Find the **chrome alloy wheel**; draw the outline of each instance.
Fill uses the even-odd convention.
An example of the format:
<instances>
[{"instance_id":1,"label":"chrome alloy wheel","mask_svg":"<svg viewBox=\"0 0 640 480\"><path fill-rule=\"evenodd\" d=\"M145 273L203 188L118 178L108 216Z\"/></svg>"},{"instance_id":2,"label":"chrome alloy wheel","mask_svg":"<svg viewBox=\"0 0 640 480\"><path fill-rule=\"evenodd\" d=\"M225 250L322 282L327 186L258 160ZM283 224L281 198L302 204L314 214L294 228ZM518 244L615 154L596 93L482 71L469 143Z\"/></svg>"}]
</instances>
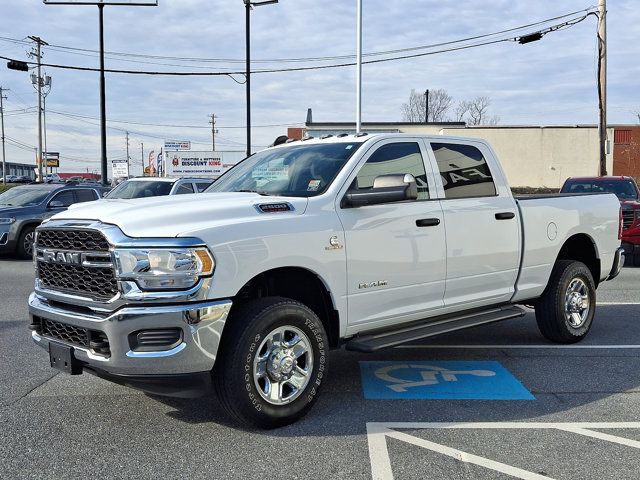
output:
<instances>
[{"instance_id":1,"label":"chrome alloy wheel","mask_svg":"<svg viewBox=\"0 0 640 480\"><path fill-rule=\"evenodd\" d=\"M35 232L32 231L27 233L24 237L23 242L23 248L26 256L32 256L34 243Z\"/></svg>"},{"instance_id":2,"label":"chrome alloy wheel","mask_svg":"<svg viewBox=\"0 0 640 480\"><path fill-rule=\"evenodd\" d=\"M298 328L291 326L284 326L273 330L267 335L258 348L253 364L253 370L254 382L259 393L266 402L275 405L284 405L292 402L299 397L309 382L313 366L313 352L311 344L306 334Z\"/></svg>"},{"instance_id":3,"label":"chrome alloy wheel","mask_svg":"<svg viewBox=\"0 0 640 480\"><path fill-rule=\"evenodd\" d=\"M574 278L569 284L565 294L565 306L564 311L566 319L572 327L577 328L582 326L588 317L591 307L591 302L589 296L589 291L585 282L579 278Z\"/></svg>"}]
</instances>

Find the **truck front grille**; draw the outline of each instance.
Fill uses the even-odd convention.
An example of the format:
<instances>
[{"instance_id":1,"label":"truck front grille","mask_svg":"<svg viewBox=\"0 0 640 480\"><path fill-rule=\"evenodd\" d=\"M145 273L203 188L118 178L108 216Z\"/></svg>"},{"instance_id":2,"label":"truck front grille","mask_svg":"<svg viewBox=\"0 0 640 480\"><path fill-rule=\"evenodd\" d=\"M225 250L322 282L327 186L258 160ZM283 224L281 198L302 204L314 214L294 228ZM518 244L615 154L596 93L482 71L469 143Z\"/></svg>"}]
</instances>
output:
<instances>
[{"instance_id":1,"label":"truck front grille","mask_svg":"<svg viewBox=\"0 0 640 480\"><path fill-rule=\"evenodd\" d=\"M109 250L109 244L105 237L100 232L91 230L55 229L45 229L38 229L35 246L36 252L36 271L42 288L70 295L75 295L89 298L100 301L110 300L118 293L118 287L115 272Z\"/></svg>"},{"instance_id":2,"label":"truck front grille","mask_svg":"<svg viewBox=\"0 0 640 480\"><path fill-rule=\"evenodd\" d=\"M38 231L37 243L39 247L58 250L77 251L109 251L109 245L106 239L100 232L87 230L45 230Z\"/></svg>"},{"instance_id":3,"label":"truck front grille","mask_svg":"<svg viewBox=\"0 0 640 480\"><path fill-rule=\"evenodd\" d=\"M622 211L623 221L623 230L625 230L631 227L633 223L634 217L634 211L632 210L624 210Z\"/></svg>"},{"instance_id":4,"label":"truck front grille","mask_svg":"<svg viewBox=\"0 0 640 480\"><path fill-rule=\"evenodd\" d=\"M40 260L38 262L38 276L43 287L52 290L60 291L64 293L87 296L100 300L108 300L114 297L117 293L117 282L115 278L113 268L91 267L86 267L78 265L48 263Z\"/></svg>"},{"instance_id":5,"label":"truck front grille","mask_svg":"<svg viewBox=\"0 0 640 480\"><path fill-rule=\"evenodd\" d=\"M110 357L110 350L108 338L104 332L84 328L38 317L34 317L34 322L36 325L36 332L40 335L47 338L60 341L73 346L80 347L91 350L100 355Z\"/></svg>"}]
</instances>

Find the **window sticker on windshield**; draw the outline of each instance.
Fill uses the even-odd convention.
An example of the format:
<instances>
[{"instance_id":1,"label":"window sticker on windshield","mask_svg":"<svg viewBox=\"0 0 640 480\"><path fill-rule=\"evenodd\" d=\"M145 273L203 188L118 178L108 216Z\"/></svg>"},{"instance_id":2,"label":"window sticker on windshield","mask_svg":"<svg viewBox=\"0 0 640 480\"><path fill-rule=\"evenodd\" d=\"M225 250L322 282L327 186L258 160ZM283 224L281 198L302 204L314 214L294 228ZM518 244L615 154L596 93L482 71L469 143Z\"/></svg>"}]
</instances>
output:
<instances>
[{"instance_id":1,"label":"window sticker on windshield","mask_svg":"<svg viewBox=\"0 0 640 480\"><path fill-rule=\"evenodd\" d=\"M354 146L352 145L347 145L345 148L345 149L349 150Z\"/></svg>"},{"instance_id":2,"label":"window sticker on windshield","mask_svg":"<svg viewBox=\"0 0 640 480\"><path fill-rule=\"evenodd\" d=\"M321 182L321 180L312 179L311 181L310 179L308 186L307 191L316 191L319 189Z\"/></svg>"}]
</instances>

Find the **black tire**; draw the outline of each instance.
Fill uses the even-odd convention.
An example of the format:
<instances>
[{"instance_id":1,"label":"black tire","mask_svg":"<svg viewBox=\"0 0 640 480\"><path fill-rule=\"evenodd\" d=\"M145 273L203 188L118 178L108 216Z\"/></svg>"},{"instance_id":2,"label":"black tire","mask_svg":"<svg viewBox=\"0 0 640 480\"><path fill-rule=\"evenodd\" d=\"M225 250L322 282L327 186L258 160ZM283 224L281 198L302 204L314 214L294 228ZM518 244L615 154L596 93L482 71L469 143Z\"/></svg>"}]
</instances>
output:
<instances>
[{"instance_id":1,"label":"black tire","mask_svg":"<svg viewBox=\"0 0 640 480\"><path fill-rule=\"evenodd\" d=\"M297 301L281 297L265 297L234 307L225 327L223 339L213 371L214 387L222 405L229 415L243 423L260 428L275 428L295 422L306 414L316 400L323 380L327 374L328 339L322 322L312 310ZM278 345L277 341L267 342L278 330L284 330L283 338L289 338L292 345L301 345L297 348L306 352L295 360L292 353L294 348L286 341ZM306 383L295 389L285 377L299 371L295 367L308 371L305 375L297 374L297 381L304 377ZM275 404L265 398L270 391L281 392L287 404ZM303 333L297 337L301 340L294 344L295 337L291 337L292 331ZM261 364L264 368L263 376L257 373ZM278 377L286 379L279 382Z\"/></svg>"},{"instance_id":2,"label":"black tire","mask_svg":"<svg viewBox=\"0 0 640 480\"><path fill-rule=\"evenodd\" d=\"M583 263L569 260L558 260L555 265L546 288L535 307L536 320L540 331L545 338L554 342L567 344L579 342L587 335L593 322L596 304L596 288L591 272ZM579 297L581 292L588 296L588 307L585 314L574 293L569 292L577 286L581 288L576 293ZM576 305L570 302L575 297ZM572 313L572 307L577 311Z\"/></svg>"},{"instance_id":3,"label":"black tire","mask_svg":"<svg viewBox=\"0 0 640 480\"><path fill-rule=\"evenodd\" d=\"M18 257L24 259L28 259L32 257L33 253L33 239L35 231L35 226L25 226L19 236L18 243L16 248L16 252Z\"/></svg>"},{"instance_id":4,"label":"black tire","mask_svg":"<svg viewBox=\"0 0 640 480\"><path fill-rule=\"evenodd\" d=\"M632 258L633 258L632 265L635 267L640 267L640 253L635 253L637 254L634 254Z\"/></svg>"}]
</instances>

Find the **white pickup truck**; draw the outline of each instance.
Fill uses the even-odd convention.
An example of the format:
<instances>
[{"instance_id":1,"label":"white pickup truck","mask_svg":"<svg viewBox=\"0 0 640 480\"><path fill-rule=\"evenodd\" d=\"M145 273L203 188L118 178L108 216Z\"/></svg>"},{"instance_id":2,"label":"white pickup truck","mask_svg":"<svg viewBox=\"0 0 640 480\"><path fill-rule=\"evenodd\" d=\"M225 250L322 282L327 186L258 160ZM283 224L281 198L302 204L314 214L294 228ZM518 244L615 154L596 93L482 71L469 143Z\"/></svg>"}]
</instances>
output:
<instances>
[{"instance_id":1,"label":"white pickup truck","mask_svg":"<svg viewBox=\"0 0 640 480\"><path fill-rule=\"evenodd\" d=\"M451 331L524 315L521 305L533 306L541 333L552 342L570 343L584 339L593 322L598 283L616 277L622 265L620 204L614 194L513 197L492 148L482 140L401 134L366 135L362 134L291 142L261 151L238 164L202 194L125 200L102 200L73 207L42 224L37 231L34 255L36 270L35 290L29 300L33 341L48 351L51 365L72 374L90 372L113 381L157 393L191 397L213 388L227 412L247 424L268 428L291 423L306 413L315 401L328 374L329 349L341 347L367 352Z\"/></svg>"}]
</instances>

